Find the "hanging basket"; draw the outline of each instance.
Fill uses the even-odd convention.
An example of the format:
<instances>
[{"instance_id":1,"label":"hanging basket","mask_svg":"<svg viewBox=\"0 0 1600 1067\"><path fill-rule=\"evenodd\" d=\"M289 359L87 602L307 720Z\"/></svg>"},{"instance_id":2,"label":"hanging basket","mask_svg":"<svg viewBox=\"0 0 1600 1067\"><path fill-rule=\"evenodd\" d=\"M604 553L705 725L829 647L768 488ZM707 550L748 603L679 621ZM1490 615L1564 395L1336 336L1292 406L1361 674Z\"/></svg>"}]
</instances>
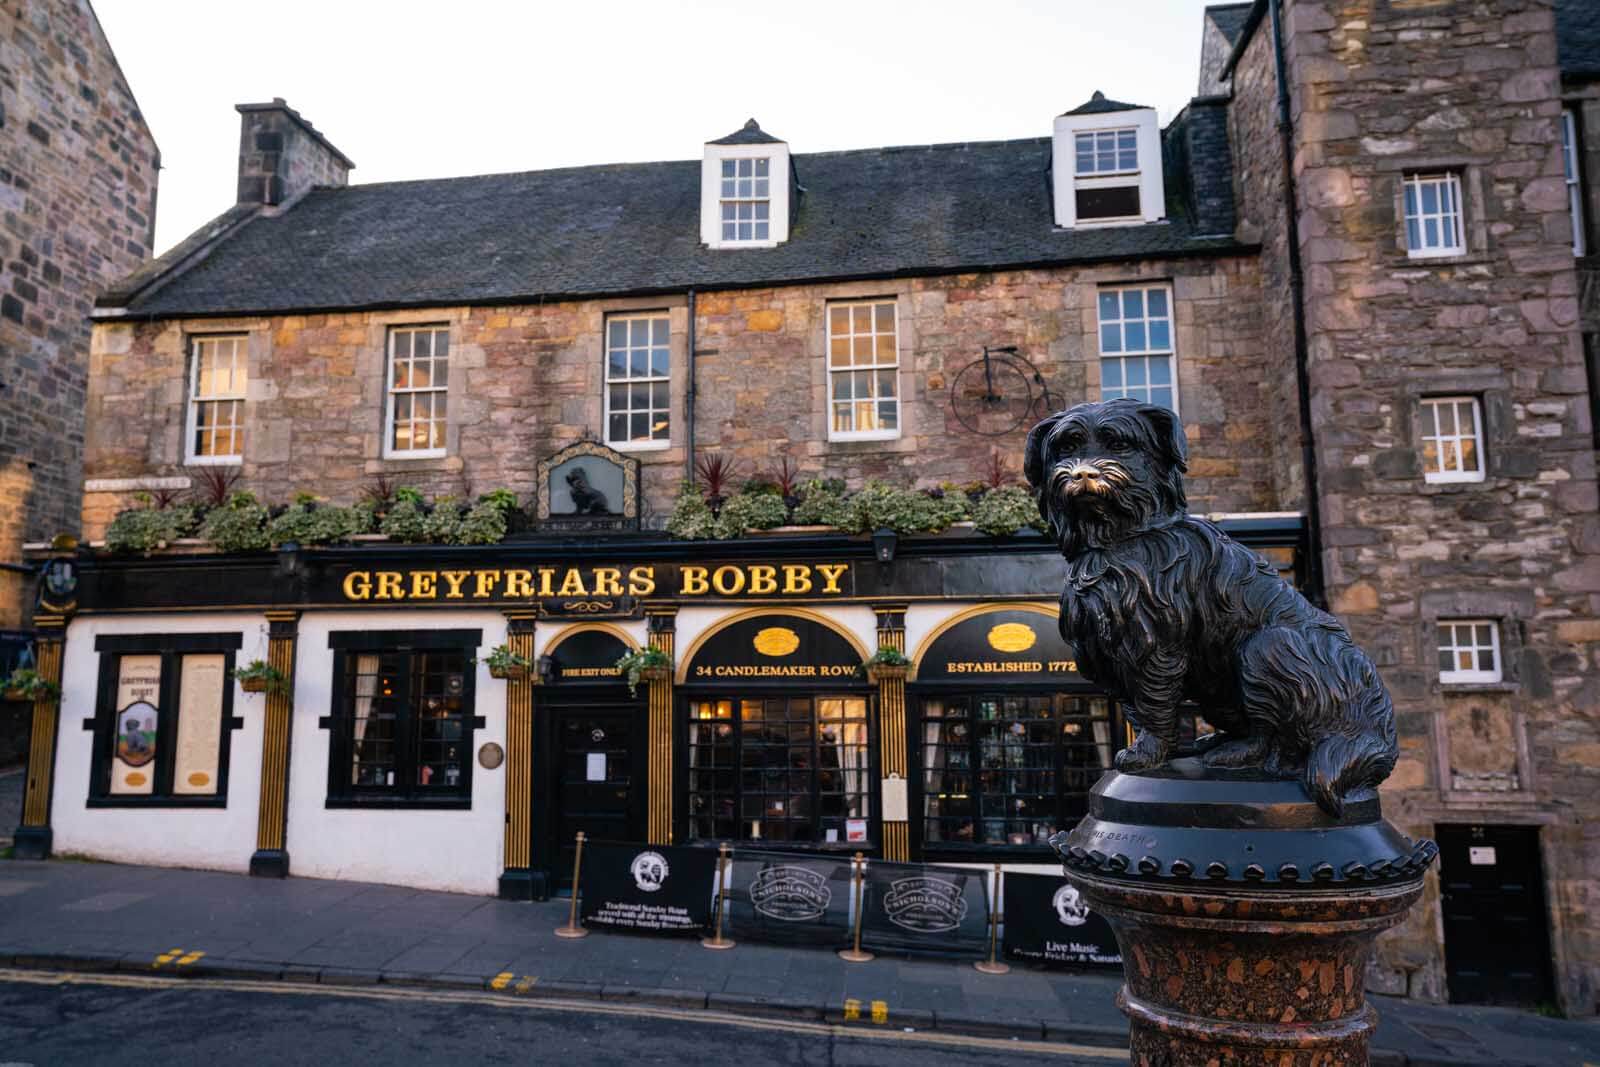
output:
<instances>
[{"instance_id":1,"label":"hanging basket","mask_svg":"<svg viewBox=\"0 0 1600 1067\"><path fill-rule=\"evenodd\" d=\"M867 667L866 671L868 680L871 684L877 685L884 681L897 679L903 681L907 678L909 670L907 665L875 664Z\"/></svg>"},{"instance_id":2,"label":"hanging basket","mask_svg":"<svg viewBox=\"0 0 1600 1067\"><path fill-rule=\"evenodd\" d=\"M269 679L263 676L247 676L239 679L239 684L242 690L249 693L266 693L269 686Z\"/></svg>"},{"instance_id":3,"label":"hanging basket","mask_svg":"<svg viewBox=\"0 0 1600 1067\"><path fill-rule=\"evenodd\" d=\"M9 702L27 702L32 701L32 697L27 691L20 688L7 688L0 692L0 697Z\"/></svg>"},{"instance_id":4,"label":"hanging basket","mask_svg":"<svg viewBox=\"0 0 1600 1067\"><path fill-rule=\"evenodd\" d=\"M490 676L495 679L523 681L529 677L529 668L518 665L490 665L489 670Z\"/></svg>"},{"instance_id":5,"label":"hanging basket","mask_svg":"<svg viewBox=\"0 0 1600 1067\"><path fill-rule=\"evenodd\" d=\"M640 672L641 681L648 682L669 680L672 672L669 666L644 667Z\"/></svg>"}]
</instances>

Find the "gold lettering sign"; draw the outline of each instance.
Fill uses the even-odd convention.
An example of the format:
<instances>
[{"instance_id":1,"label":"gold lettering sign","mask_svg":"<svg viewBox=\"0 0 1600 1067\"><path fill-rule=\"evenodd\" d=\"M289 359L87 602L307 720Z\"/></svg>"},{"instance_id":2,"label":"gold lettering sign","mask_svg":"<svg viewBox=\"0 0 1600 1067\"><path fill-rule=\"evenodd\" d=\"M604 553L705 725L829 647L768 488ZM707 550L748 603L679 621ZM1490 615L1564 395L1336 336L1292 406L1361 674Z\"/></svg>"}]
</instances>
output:
<instances>
[{"instance_id":1,"label":"gold lettering sign","mask_svg":"<svg viewBox=\"0 0 1600 1067\"><path fill-rule=\"evenodd\" d=\"M551 566L534 569L519 568L456 570L352 570L340 579L340 591L346 601L496 601L562 597L584 598L661 595L682 598L706 597L837 596L848 594L849 563L729 564L715 566L685 565L664 568L665 576L653 565L622 567ZM994 632L1016 630L1032 635L1025 625L1005 624Z\"/></svg>"},{"instance_id":2,"label":"gold lettering sign","mask_svg":"<svg viewBox=\"0 0 1600 1067\"><path fill-rule=\"evenodd\" d=\"M756 650L763 655L773 657L780 657L792 654L800 645L799 636L792 630L782 627L769 627L758 632L752 641Z\"/></svg>"},{"instance_id":3,"label":"gold lettering sign","mask_svg":"<svg viewBox=\"0 0 1600 1067\"><path fill-rule=\"evenodd\" d=\"M995 626L988 631L987 639L990 646L1000 652L1013 653L1025 651L1033 646L1037 641L1037 634L1028 626L1021 623L1004 623Z\"/></svg>"}]
</instances>

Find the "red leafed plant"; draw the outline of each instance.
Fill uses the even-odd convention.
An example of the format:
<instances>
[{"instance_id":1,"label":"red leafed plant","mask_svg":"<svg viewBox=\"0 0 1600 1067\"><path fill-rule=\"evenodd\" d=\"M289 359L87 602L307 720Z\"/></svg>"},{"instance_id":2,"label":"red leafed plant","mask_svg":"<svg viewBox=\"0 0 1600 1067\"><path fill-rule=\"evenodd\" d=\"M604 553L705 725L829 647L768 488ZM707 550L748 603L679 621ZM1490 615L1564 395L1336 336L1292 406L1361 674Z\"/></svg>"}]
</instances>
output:
<instances>
[{"instance_id":1,"label":"red leafed plant","mask_svg":"<svg viewBox=\"0 0 1600 1067\"><path fill-rule=\"evenodd\" d=\"M197 503L208 509L221 508L227 504L240 477L239 470L224 466L202 466L195 473L195 482L193 493Z\"/></svg>"},{"instance_id":2,"label":"red leafed plant","mask_svg":"<svg viewBox=\"0 0 1600 1067\"><path fill-rule=\"evenodd\" d=\"M783 455L780 464L764 476L778 487L779 494L787 500L796 496L799 482L799 467L789 455Z\"/></svg>"},{"instance_id":3,"label":"red leafed plant","mask_svg":"<svg viewBox=\"0 0 1600 1067\"><path fill-rule=\"evenodd\" d=\"M173 488L154 488L149 491L153 503L156 508L164 510L172 507L177 504L182 494L181 490Z\"/></svg>"},{"instance_id":4,"label":"red leafed plant","mask_svg":"<svg viewBox=\"0 0 1600 1067\"><path fill-rule=\"evenodd\" d=\"M986 489L998 489L1010 484L1014 481L1009 465L1002 453L995 451L990 453L988 463L981 476L980 481Z\"/></svg>"},{"instance_id":5,"label":"red leafed plant","mask_svg":"<svg viewBox=\"0 0 1600 1067\"><path fill-rule=\"evenodd\" d=\"M728 489L736 477L739 465L737 461L719 452L707 452L698 457L695 462L695 471L702 483L705 494L709 501L718 502L726 498Z\"/></svg>"},{"instance_id":6,"label":"red leafed plant","mask_svg":"<svg viewBox=\"0 0 1600 1067\"><path fill-rule=\"evenodd\" d=\"M373 474L362 491L362 499L379 506L387 504L394 499L394 494L397 487L393 479L387 474L381 472Z\"/></svg>"}]
</instances>

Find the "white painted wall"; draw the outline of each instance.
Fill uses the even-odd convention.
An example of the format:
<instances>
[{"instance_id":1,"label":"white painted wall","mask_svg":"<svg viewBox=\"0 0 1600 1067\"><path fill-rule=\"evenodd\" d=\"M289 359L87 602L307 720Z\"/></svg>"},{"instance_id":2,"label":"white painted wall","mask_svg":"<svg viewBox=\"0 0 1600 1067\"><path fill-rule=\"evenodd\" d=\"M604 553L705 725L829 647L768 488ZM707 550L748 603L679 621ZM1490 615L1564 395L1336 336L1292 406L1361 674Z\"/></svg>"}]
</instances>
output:
<instances>
[{"instance_id":1,"label":"white painted wall","mask_svg":"<svg viewBox=\"0 0 1600 1067\"><path fill-rule=\"evenodd\" d=\"M87 808L95 733L82 729L83 720L94 716L101 655L94 651L96 636L116 634L241 633L243 643L235 658L238 665L267 656L266 623L259 613L220 613L196 615L89 616L73 620L67 629L51 814L55 852L117 862L246 872L255 845L265 696L234 689L233 713L245 722L231 734L226 808Z\"/></svg>"},{"instance_id":2,"label":"white painted wall","mask_svg":"<svg viewBox=\"0 0 1600 1067\"><path fill-rule=\"evenodd\" d=\"M506 745L506 682L490 678L486 665L477 664L474 714L484 716L486 726L474 732L472 802L470 810L367 810L326 808L331 731L318 727L318 719L331 711L334 652L327 646L330 632L375 629L482 629L479 658L506 639L506 620L498 611L435 611L307 612L300 620L291 757L287 842L291 875L388 883L432 890L494 894L503 865L506 764L489 771L476 763L477 750L490 741Z\"/></svg>"}]
</instances>

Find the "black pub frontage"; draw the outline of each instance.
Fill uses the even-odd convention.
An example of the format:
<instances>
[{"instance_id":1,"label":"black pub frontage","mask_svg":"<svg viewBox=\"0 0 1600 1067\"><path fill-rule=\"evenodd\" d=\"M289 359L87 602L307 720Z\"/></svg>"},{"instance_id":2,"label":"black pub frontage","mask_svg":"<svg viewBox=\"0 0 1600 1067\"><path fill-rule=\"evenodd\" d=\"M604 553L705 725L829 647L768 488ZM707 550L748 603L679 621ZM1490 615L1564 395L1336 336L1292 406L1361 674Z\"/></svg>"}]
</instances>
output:
<instances>
[{"instance_id":1,"label":"black pub frontage","mask_svg":"<svg viewBox=\"0 0 1600 1067\"><path fill-rule=\"evenodd\" d=\"M1079 818L1087 792L1124 741L1121 714L1080 675L1054 624L1060 559L1038 535L901 537L890 546L840 534L772 534L725 543L609 533L512 538L492 547L364 545L229 556L75 557L77 589L52 617L64 687L53 737L35 737L29 780L23 846L148 862L346 878L538 898L569 884L573 837L852 853L897 860L1048 866L1047 835ZM1298 552L1298 520L1254 517L1224 524L1289 570ZM641 647L661 648L672 666L630 688L617 660ZM259 695L238 687L225 672L258 658L281 672L284 682ZM502 643L537 666L523 677L494 678L484 661ZM907 665L863 668L880 648L904 653Z\"/></svg>"}]
</instances>

